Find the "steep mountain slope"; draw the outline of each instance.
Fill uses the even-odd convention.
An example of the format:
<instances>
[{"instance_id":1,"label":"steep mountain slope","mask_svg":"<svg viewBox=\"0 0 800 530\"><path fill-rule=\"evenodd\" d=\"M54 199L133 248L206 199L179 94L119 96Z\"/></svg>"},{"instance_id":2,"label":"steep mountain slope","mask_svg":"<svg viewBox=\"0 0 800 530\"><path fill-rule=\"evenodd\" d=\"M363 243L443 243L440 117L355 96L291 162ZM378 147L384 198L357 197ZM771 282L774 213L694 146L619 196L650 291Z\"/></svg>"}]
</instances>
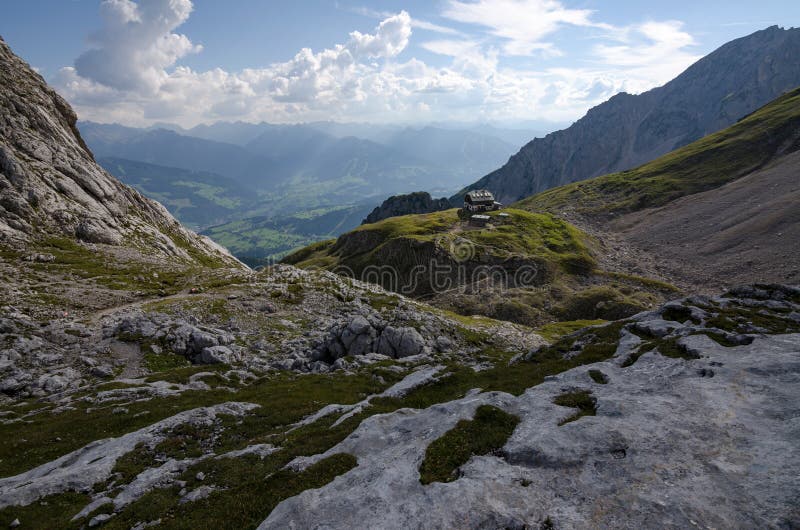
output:
<instances>
[{"instance_id":1,"label":"steep mountain slope","mask_svg":"<svg viewBox=\"0 0 800 530\"><path fill-rule=\"evenodd\" d=\"M566 209L596 219L608 219L612 216L663 205L677 198L717 187L765 167L800 148L800 88L796 88L755 111L729 128L708 136L637 168L566 185L537 194L518 202L518 206L531 210L562 211Z\"/></svg>"},{"instance_id":2,"label":"steep mountain slope","mask_svg":"<svg viewBox=\"0 0 800 530\"><path fill-rule=\"evenodd\" d=\"M636 96L623 93L592 109L571 127L534 140L513 156L505 166L487 175L465 189L488 188L503 202L509 203L560 185L634 167L734 123L738 119L800 84L800 63L795 59L800 53L800 28L787 30L772 27L728 43L699 61L675 79L664 86Z\"/></svg>"},{"instance_id":3,"label":"steep mountain slope","mask_svg":"<svg viewBox=\"0 0 800 530\"><path fill-rule=\"evenodd\" d=\"M195 230L199 230L237 218L244 211L254 205L256 198L254 193L237 182L221 175L208 172L193 171L112 157L99 157L97 161L103 168L126 184L135 188L146 196L158 201L185 225Z\"/></svg>"},{"instance_id":4,"label":"steep mountain slope","mask_svg":"<svg viewBox=\"0 0 800 530\"><path fill-rule=\"evenodd\" d=\"M143 197L136 191L120 183L99 167L76 129L76 116L67 103L46 85L43 79L12 53L4 41L0 40L0 169L2 196L0 203L0 244L16 249L35 248L48 238L61 237L112 247L127 247L137 252L146 246L153 255L182 259L192 263L201 254L218 263L235 264L229 255L206 239L186 230L159 204Z\"/></svg>"},{"instance_id":5,"label":"steep mountain slope","mask_svg":"<svg viewBox=\"0 0 800 530\"><path fill-rule=\"evenodd\" d=\"M599 177L546 191L519 202L517 206L529 211L558 213L587 230L601 234L601 239L614 239L634 246L630 256L649 256L659 262L664 272L677 283L700 289L711 289L745 279L780 282L797 281L799 256L796 241L800 225L796 205L799 183L797 177L800 146L800 89L794 89L734 125L633 170Z\"/></svg>"},{"instance_id":6,"label":"steep mountain slope","mask_svg":"<svg viewBox=\"0 0 800 530\"><path fill-rule=\"evenodd\" d=\"M655 210L646 210L622 217L611 226L627 241L658 259L670 276L680 279L699 290L713 286L736 285L747 281L782 282L800 283L800 153L796 152L781 158L769 167L752 173L717 189L684 197Z\"/></svg>"}]
</instances>

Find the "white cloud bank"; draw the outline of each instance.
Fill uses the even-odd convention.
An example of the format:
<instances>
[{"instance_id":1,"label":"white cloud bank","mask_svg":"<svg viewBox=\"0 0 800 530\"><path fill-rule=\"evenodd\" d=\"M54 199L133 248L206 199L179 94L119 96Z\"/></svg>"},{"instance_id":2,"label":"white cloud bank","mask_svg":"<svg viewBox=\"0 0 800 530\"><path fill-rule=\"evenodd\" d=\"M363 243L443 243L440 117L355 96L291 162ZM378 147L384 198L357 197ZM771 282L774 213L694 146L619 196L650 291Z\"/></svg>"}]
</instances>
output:
<instances>
[{"instance_id":1,"label":"white cloud bank","mask_svg":"<svg viewBox=\"0 0 800 530\"><path fill-rule=\"evenodd\" d=\"M695 43L678 22L651 22L619 29L594 20L592 11L567 9L555 0L480 0L473 2L450 0L440 14L447 19L480 29L468 36L447 27L413 20L405 10L385 17L370 35L352 31L344 43L316 52L304 47L289 61L232 73L218 68L200 73L180 64L180 59L203 49L175 30L191 16L192 0L105 0L100 4L105 26L89 38L93 47L60 72L53 83L77 108L82 119L140 125L158 121L172 121L185 126L222 119L281 122L328 120L398 121L540 119L569 120L621 90L639 92L665 82L698 58L685 49ZM590 28L601 33L602 40L593 45L583 67L531 70L514 69L504 62L507 57L542 54L552 56L562 53L551 39L565 26ZM451 58L448 67L434 67L413 57L404 59L414 27L443 34L444 39L419 43L425 50Z\"/></svg>"}]
</instances>

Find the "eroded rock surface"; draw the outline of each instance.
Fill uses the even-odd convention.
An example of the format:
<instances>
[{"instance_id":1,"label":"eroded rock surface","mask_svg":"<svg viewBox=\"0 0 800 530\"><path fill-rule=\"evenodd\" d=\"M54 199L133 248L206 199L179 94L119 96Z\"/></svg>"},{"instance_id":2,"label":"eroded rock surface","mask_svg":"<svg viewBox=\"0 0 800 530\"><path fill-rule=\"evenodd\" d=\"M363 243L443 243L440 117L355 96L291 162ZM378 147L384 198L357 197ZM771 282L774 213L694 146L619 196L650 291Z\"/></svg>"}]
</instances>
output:
<instances>
[{"instance_id":1,"label":"eroded rock surface","mask_svg":"<svg viewBox=\"0 0 800 530\"><path fill-rule=\"evenodd\" d=\"M613 381L608 385L593 384L585 368L572 370L517 397L498 393L481 394L421 411L404 410L394 414L369 418L355 433L329 453L347 452L357 456L360 466L323 488L306 492L281 504L259 528L352 528L358 526L404 528L440 528L531 527L550 519L559 527L643 528L652 526L686 528L698 523L703 527L779 527L789 525L800 515L793 500L800 492L796 477L800 471L797 390L800 379L800 334L755 340L752 345L725 348L702 336L692 337L691 346L703 352L702 360L687 362L648 353L628 370L609 362L599 366ZM523 419L500 456L474 457L454 483L421 485L418 472L427 445L483 404L493 404ZM597 398L597 416L557 426L572 411L552 404L553 397L572 388L590 389ZM714 369L712 379L698 374L701 369Z\"/></svg>"},{"instance_id":2,"label":"eroded rock surface","mask_svg":"<svg viewBox=\"0 0 800 530\"><path fill-rule=\"evenodd\" d=\"M146 427L119 437L95 441L80 449L53 461L16 476L0 479L0 508L13 505L27 505L43 497L67 491L91 491L92 486L105 480L110 476L118 459L133 450L139 444L154 444L163 439L165 432L177 425L188 423L193 424L207 423L215 419L217 414L241 415L259 406L248 403L231 402L209 407L186 411ZM150 478L142 478L141 482L148 482Z\"/></svg>"},{"instance_id":3,"label":"eroded rock surface","mask_svg":"<svg viewBox=\"0 0 800 530\"><path fill-rule=\"evenodd\" d=\"M716 299L693 297L632 318L620 336L635 336L609 360L569 370L525 391L520 397L498 392L472 393L462 399L419 410L406 409L366 419L352 435L326 453L290 463L292 469L303 469L327 456L344 452L356 456L360 465L322 488L305 492L280 504L259 528L534 528L551 523L556 528L791 528L800 518L795 500L800 492L800 422L800 333L764 335L765 329L742 335L730 329L754 326L741 311L753 310L766 316L768 307L785 316L777 324L790 326L798 301L799 289L777 286L743 287ZM496 406L521 418L519 424L499 455L474 457L459 470L459 479L449 483L420 484L419 469L429 445L484 404ZM596 414L561 425L575 410L552 403L558 395L588 390L596 401ZM667 357L656 352L652 340L675 340L683 357ZM716 314L714 322L731 330L711 326L704 319ZM589 376L590 369L604 374L600 382ZM633 352L639 355L632 364L623 363ZM628 330L645 331L641 339ZM724 338L740 338L729 344Z\"/></svg>"}]
</instances>

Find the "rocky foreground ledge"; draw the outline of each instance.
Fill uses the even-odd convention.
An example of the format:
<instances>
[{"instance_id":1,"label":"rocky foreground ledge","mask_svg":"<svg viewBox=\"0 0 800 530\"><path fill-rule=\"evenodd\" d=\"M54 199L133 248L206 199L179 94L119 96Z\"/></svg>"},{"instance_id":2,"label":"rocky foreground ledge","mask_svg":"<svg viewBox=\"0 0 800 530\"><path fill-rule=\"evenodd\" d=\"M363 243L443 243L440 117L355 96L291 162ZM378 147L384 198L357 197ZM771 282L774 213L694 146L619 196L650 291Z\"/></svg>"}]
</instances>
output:
<instances>
[{"instance_id":1,"label":"rocky foreground ledge","mask_svg":"<svg viewBox=\"0 0 800 530\"><path fill-rule=\"evenodd\" d=\"M358 459L359 467L324 486L283 502L259 528L661 528L791 528L800 521L800 443L800 334L758 337L747 345L725 347L703 334L686 336L680 343L698 359L667 358L652 351L642 354L633 365L624 367L628 346L623 343L611 360L563 372L517 397L501 392L479 393L423 410L408 409L366 420L351 436L318 458L338 453L350 453ZM487 404L519 417L520 422L504 446L493 454L475 456L460 468L453 482L421 484L419 470L430 444ZM595 408L592 415L564 423L575 411L555 404L560 395L589 392ZM600 371L604 382L593 381L591 370Z\"/></svg>"},{"instance_id":2,"label":"rocky foreground ledge","mask_svg":"<svg viewBox=\"0 0 800 530\"><path fill-rule=\"evenodd\" d=\"M411 310L401 299L390 304L375 290L358 314L331 316L316 336L305 338L305 363L323 362L330 368L318 373L224 363L175 369L21 401L0 411L0 525L70 528L218 527L267 528L792 528L800 519L800 444L800 288L774 285L737 288L720 297L688 297L625 320L579 330L548 345L535 340L526 348L508 349L514 329L473 329L433 314L421 323L405 320L423 339L408 341L414 351L408 357L361 351L379 344L387 328L404 329L399 320ZM242 345L234 350L245 359L253 355ZM292 314L278 297L275 311Z\"/></svg>"}]
</instances>

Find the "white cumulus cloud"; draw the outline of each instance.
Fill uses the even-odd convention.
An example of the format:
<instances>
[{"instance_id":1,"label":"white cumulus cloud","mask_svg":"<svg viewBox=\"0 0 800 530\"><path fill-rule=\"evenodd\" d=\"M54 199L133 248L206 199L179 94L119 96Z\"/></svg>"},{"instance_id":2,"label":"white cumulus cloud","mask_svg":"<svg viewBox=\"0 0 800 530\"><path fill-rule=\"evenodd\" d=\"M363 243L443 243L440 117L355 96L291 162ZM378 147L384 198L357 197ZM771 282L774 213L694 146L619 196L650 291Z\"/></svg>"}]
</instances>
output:
<instances>
[{"instance_id":1,"label":"white cumulus cloud","mask_svg":"<svg viewBox=\"0 0 800 530\"><path fill-rule=\"evenodd\" d=\"M510 55L530 55L540 51L550 55L559 53L553 43L544 39L565 25L608 28L609 26L592 20L592 11L584 9L568 9L556 0L479 0L475 2L469 2L457 0L450 0L442 15L459 22L481 26L487 28L491 34L504 40L504 51Z\"/></svg>"},{"instance_id":2,"label":"white cumulus cloud","mask_svg":"<svg viewBox=\"0 0 800 530\"><path fill-rule=\"evenodd\" d=\"M371 32L353 31L343 36L342 42L320 50L304 48L285 61L234 72L219 68L200 72L181 64L181 59L203 49L177 30L193 12L192 0L104 0L101 5L104 27L90 37L91 48L76 59L74 67L63 67L52 83L75 105L82 119L143 125L158 121L172 121L185 126L224 119L253 121L292 122L320 120L420 122L438 120L573 119L618 91L641 92L664 82L697 59L687 50L695 41L677 21L652 21L619 29L598 21L591 11L565 8L556 0L447 0L441 16L476 27L490 36L458 32L430 23L442 38L418 43L421 48L445 58L435 67L409 52L413 28L425 26L404 11L386 14ZM509 54L559 52L553 42L563 26L590 26L602 34L587 49L580 66L532 69L506 61Z\"/></svg>"},{"instance_id":3,"label":"white cumulus cloud","mask_svg":"<svg viewBox=\"0 0 800 530\"><path fill-rule=\"evenodd\" d=\"M192 2L188 0L142 0L137 4L130 0L103 0L100 8L105 24L103 29L90 36L90 42L95 46L75 60L75 71L81 77L119 90L137 90L155 92L166 77L164 69L171 66L179 59L190 53L201 51L201 47L193 44L187 36L171 32L187 20L192 11Z\"/></svg>"}]
</instances>

